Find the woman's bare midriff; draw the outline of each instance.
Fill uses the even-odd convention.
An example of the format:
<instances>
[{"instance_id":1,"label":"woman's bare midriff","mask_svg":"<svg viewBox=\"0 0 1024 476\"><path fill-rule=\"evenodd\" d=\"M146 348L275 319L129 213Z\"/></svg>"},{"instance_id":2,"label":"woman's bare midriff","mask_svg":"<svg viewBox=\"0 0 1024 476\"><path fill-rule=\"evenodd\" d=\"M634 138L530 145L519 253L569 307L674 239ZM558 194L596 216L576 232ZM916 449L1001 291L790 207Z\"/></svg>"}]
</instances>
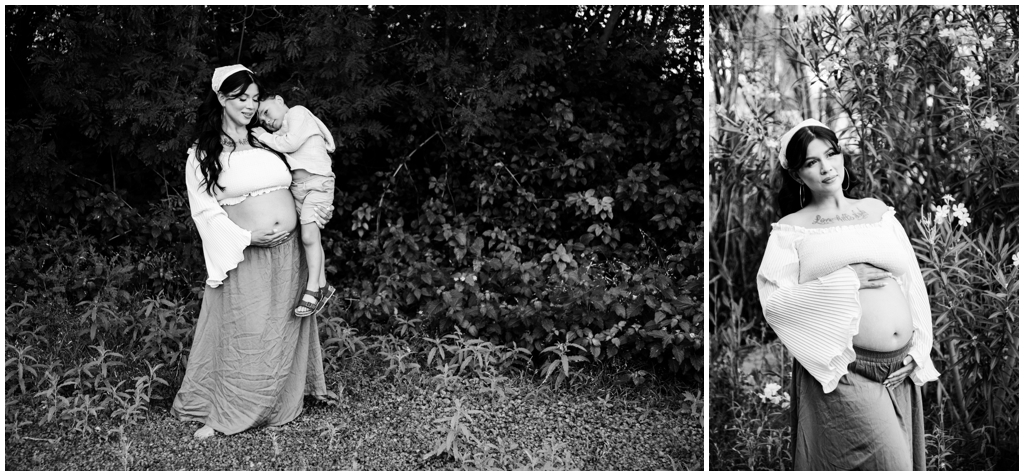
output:
<instances>
[{"instance_id":1,"label":"woman's bare midriff","mask_svg":"<svg viewBox=\"0 0 1024 476\"><path fill-rule=\"evenodd\" d=\"M294 230L298 222L293 197L289 190L283 189L248 197L241 203L223 206L223 208L233 222L242 228L251 231L276 229L280 231Z\"/></svg>"},{"instance_id":2,"label":"woman's bare midriff","mask_svg":"<svg viewBox=\"0 0 1024 476\"><path fill-rule=\"evenodd\" d=\"M853 337L853 345L863 349L883 352L901 349L911 339L913 332L913 324L909 306L899 284L893 278L888 278L882 281L887 285L880 288L859 289L862 314L858 334Z\"/></svg>"}]
</instances>

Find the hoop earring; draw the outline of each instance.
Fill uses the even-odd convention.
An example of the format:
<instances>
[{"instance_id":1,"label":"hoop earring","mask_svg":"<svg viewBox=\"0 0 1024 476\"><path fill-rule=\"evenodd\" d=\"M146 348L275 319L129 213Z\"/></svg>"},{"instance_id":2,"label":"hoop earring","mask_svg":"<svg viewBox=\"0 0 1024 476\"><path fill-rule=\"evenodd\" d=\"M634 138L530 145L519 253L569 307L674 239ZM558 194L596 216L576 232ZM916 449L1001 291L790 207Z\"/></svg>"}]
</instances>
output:
<instances>
[{"instance_id":1,"label":"hoop earring","mask_svg":"<svg viewBox=\"0 0 1024 476\"><path fill-rule=\"evenodd\" d=\"M844 179L846 182L847 186L841 189L845 191L850 189L850 185L851 187L852 182L849 177L849 173L846 167L844 165Z\"/></svg>"},{"instance_id":2,"label":"hoop earring","mask_svg":"<svg viewBox=\"0 0 1024 476\"><path fill-rule=\"evenodd\" d=\"M801 209L804 205L803 192L804 186L802 183L799 188L800 203Z\"/></svg>"}]
</instances>

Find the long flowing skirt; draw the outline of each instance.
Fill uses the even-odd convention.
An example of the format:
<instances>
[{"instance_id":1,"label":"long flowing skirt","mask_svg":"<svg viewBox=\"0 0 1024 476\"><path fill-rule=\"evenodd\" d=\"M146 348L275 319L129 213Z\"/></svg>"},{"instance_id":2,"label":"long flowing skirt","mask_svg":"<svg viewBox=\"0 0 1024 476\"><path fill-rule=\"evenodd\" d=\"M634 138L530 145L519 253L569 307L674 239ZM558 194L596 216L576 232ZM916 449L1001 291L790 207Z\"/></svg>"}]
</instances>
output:
<instances>
[{"instance_id":1,"label":"long flowing skirt","mask_svg":"<svg viewBox=\"0 0 1024 476\"><path fill-rule=\"evenodd\" d=\"M890 373L900 368L910 346L909 341L905 348L890 352L874 352L855 347L856 358L834 392L824 393L820 384L795 360L792 383L792 452L795 470L925 470L925 448L921 390L908 378L896 388L888 389L882 383Z\"/></svg>"},{"instance_id":2,"label":"long flowing skirt","mask_svg":"<svg viewBox=\"0 0 1024 476\"><path fill-rule=\"evenodd\" d=\"M244 250L244 259L219 288L206 287L183 383L174 400L172 413L182 420L202 422L227 435L264 425L276 426L290 422L302 412L303 395L326 395L326 390L316 316L297 318L293 311L303 292L307 275L305 261L295 232L286 242L273 248L249 247Z\"/></svg>"}]
</instances>

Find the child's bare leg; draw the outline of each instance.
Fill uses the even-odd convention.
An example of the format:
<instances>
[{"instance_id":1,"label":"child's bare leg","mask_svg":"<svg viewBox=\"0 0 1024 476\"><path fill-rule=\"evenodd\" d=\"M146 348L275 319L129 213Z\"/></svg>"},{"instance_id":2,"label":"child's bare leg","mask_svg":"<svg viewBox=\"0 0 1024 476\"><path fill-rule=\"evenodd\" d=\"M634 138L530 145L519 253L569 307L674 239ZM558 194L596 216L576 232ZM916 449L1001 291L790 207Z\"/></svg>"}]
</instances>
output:
<instances>
[{"instance_id":1,"label":"child's bare leg","mask_svg":"<svg viewBox=\"0 0 1024 476\"><path fill-rule=\"evenodd\" d=\"M321 289L327 286L327 259L324 255L324 246L318 239L315 244L321 251L321 279L319 279L319 285L321 285Z\"/></svg>"},{"instance_id":2,"label":"child's bare leg","mask_svg":"<svg viewBox=\"0 0 1024 476\"><path fill-rule=\"evenodd\" d=\"M320 230L316 223L307 223L301 225L301 236L307 264L308 274L306 289L312 291L318 291L324 278L324 254L321 245L321 241ZM312 304L316 304L316 299L306 293L302 299Z\"/></svg>"}]
</instances>

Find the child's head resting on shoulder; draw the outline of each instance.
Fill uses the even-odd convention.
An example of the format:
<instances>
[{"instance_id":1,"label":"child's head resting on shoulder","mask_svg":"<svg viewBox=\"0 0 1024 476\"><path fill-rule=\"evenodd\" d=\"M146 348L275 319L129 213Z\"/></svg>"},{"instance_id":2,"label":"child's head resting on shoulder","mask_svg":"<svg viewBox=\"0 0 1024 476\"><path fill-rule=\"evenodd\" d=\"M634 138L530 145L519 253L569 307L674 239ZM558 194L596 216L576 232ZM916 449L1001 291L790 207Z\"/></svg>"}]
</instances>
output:
<instances>
[{"instance_id":1,"label":"child's head resting on shoulder","mask_svg":"<svg viewBox=\"0 0 1024 476\"><path fill-rule=\"evenodd\" d=\"M280 95L269 95L262 99L259 105L258 119L260 124L270 132L274 132L278 130L282 127L285 115L289 109Z\"/></svg>"}]
</instances>

